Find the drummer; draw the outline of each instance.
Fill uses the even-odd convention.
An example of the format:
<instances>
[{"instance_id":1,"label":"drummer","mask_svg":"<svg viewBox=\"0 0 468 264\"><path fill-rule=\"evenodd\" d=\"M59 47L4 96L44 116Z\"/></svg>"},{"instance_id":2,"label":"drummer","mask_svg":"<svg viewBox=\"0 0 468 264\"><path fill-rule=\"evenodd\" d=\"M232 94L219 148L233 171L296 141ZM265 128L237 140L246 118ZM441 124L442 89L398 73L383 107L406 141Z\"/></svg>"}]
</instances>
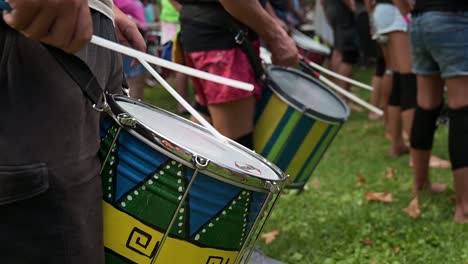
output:
<instances>
[{"instance_id":1,"label":"drummer","mask_svg":"<svg viewBox=\"0 0 468 264\"><path fill-rule=\"evenodd\" d=\"M251 92L238 90L228 86L198 79L193 79L196 92L201 105L206 106L215 128L225 136L232 139L249 148L253 148L252 136L256 99L261 92L258 80L261 74L261 69L258 56L259 52L259 37L263 39L271 52L273 62L278 65L292 66L298 63L298 52L293 41L282 28L262 7L258 1L246 0L183 0L180 16L181 28L181 42L184 50L187 65L211 73L254 84L256 88Z\"/></svg>"}]
</instances>

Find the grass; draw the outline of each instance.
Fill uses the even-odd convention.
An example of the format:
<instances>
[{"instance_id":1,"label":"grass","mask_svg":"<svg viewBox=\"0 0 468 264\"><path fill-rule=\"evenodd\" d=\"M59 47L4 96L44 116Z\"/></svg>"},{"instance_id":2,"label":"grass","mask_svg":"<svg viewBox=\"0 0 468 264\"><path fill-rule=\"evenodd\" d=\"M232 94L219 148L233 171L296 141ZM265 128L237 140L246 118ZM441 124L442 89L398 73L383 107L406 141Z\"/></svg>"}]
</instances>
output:
<instances>
[{"instance_id":1,"label":"grass","mask_svg":"<svg viewBox=\"0 0 468 264\"><path fill-rule=\"evenodd\" d=\"M281 199L264 231L280 230L279 236L269 245L260 242L262 249L269 255L290 264L335 263L468 263L468 227L452 223L454 197L451 170L431 170L433 181L449 183L449 191L436 195L424 193L420 199L421 216L416 219L410 218L403 210L411 200L412 173L408 165L408 155L394 160L388 157L389 142L383 137L384 132L382 123L367 121L367 113L353 113L348 122L344 126L314 173L313 179L308 185L308 190L299 195L294 191L288 191ZM146 95L147 101L168 110L175 110L175 101L161 89L148 89ZM448 159L447 142L447 127L443 126L438 129L435 140L434 154ZM389 192L393 194L393 203L369 202L363 198L366 192ZM356 79L369 83L372 70L368 69L358 69L355 73ZM395 174L393 179L385 177L386 168L395 168ZM361 90L357 95L368 100L369 92ZM357 183L359 176L365 177L365 183L358 188Z\"/></svg>"}]
</instances>

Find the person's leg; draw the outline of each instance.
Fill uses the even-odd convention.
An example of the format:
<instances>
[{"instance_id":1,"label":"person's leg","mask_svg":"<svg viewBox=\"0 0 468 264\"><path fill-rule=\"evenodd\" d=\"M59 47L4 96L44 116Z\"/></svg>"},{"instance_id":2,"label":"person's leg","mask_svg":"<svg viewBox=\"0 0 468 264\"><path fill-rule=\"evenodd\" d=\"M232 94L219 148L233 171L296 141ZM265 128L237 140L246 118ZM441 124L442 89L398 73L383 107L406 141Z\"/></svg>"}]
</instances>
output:
<instances>
[{"instance_id":1,"label":"person's leg","mask_svg":"<svg viewBox=\"0 0 468 264\"><path fill-rule=\"evenodd\" d=\"M255 111L255 97L251 96L235 101L225 103L208 105L213 125L219 132L230 139L237 140L250 135L250 137L254 127L253 123Z\"/></svg>"},{"instance_id":2,"label":"person's leg","mask_svg":"<svg viewBox=\"0 0 468 264\"><path fill-rule=\"evenodd\" d=\"M454 221L461 223L468 223L468 151L467 147L468 137L468 89L467 91L468 76L460 77L447 79L446 81L448 89L448 103L450 111L450 121L449 144L450 156L453 166L454 184L456 196L456 201Z\"/></svg>"},{"instance_id":3,"label":"person's leg","mask_svg":"<svg viewBox=\"0 0 468 264\"><path fill-rule=\"evenodd\" d=\"M408 98L416 95L416 76L411 77L412 71L411 53L408 32L396 31L388 34L389 39L388 46L394 62L394 69L400 74L399 77L401 80L399 83L402 98L412 99L414 104L416 102L416 98ZM406 105L402 107L402 120L404 133L409 137L411 132L411 127L413 120L415 106L410 106ZM404 100L407 102L411 100ZM415 78L412 81L411 78Z\"/></svg>"},{"instance_id":4,"label":"person's leg","mask_svg":"<svg viewBox=\"0 0 468 264\"><path fill-rule=\"evenodd\" d=\"M393 72L390 70L386 70L386 71L382 79L381 90L381 103L380 107L384 110L384 125L386 129L385 133L387 138L390 139L389 134L387 129L388 127L388 105L392 87L393 83Z\"/></svg>"},{"instance_id":5,"label":"person's leg","mask_svg":"<svg viewBox=\"0 0 468 264\"><path fill-rule=\"evenodd\" d=\"M414 121L410 138L411 144L411 158L413 163L414 179L414 192L417 193L423 189L428 188L432 191L436 192L445 190L446 186L438 184L431 184L429 177L429 164L434 135L436 127L436 122L440 112L443 98L443 88L444 82L438 75L424 76L418 75L418 87L417 100L418 106L415 112Z\"/></svg>"},{"instance_id":6,"label":"person's leg","mask_svg":"<svg viewBox=\"0 0 468 264\"><path fill-rule=\"evenodd\" d=\"M143 75L139 75L137 76L128 78L127 80L129 87L130 95L132 98L139 99L144 99L145 78L145 76Z\"/></svg>"},{"instance_id":7,"label":"person's leg","mask_svg":"<svg viewBox=\"0 0 468 264\"><path fill-rule=\"evenodd\" d=\"M382 81L382 77L380 76L374 75L371 83L373 88L371 95L370 102L373 106L380 107L381 103L380 96L381 85ZM380 119L380 116L372 112L368 114L368 119L372 120L376 120Z\"/></svg>"},{"instance_id":8,"label":"person's leg","mask_svg":"<svg viewBox=\"0 0 468 264\"><path fill-rule=\"evenodd\" d=\"M175 88L178 93L187 101L189 100L188 95L189 97L188 90L188 76L182 73L178 72L176 73L175 74ZM178 104L178 113L180 114L182 114L187 111L181 106L183 105Z\"/></svg>"}]
</instances>

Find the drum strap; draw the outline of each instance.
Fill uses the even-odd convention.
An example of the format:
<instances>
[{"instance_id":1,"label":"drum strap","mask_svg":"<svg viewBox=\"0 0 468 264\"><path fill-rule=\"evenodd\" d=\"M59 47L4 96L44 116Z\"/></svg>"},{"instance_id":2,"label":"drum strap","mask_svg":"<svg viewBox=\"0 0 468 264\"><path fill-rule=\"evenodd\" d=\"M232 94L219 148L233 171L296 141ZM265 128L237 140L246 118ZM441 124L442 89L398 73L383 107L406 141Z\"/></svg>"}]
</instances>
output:
<instances>
[{"instance_id":1,"label":"drum strap","mask_svg":"<svg viewBox=\"0 0 468 264\"><path fill-rule=\"evenodd\" d=\"M67 53L59 49L49 45L45 45L51 54L62 67L77 84L81 89L86 98L93 104L98 105L103 99L103 94L104 90L102 89L95 76L91 70L81 59L76 56Z\"/></svg>"}]
</instances>

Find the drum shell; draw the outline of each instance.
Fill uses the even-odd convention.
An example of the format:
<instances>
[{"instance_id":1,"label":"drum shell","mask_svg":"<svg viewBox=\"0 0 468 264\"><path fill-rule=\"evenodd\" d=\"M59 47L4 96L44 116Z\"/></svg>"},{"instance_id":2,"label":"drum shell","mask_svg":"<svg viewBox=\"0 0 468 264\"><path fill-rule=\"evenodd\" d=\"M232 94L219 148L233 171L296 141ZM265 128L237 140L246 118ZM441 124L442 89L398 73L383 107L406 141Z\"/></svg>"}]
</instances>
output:
<instances>
[{"instance_id":1,"label":"drum shell","mask_svg":"<svg viewBox=\"0 0 468 264\"><path fill-rule=\"evenodd\" d=\"M181 159L170 157L151 145L131 129L120 127L114 119L106 118L101 128L102 145L99 155L102 162L102 170L104 221L104 242L106 250L106 263L150 263L168 226L171 218L176 214L176 221L155 263L170 263L179 264L186 263L218 261L233 263L240 251L250 230L259 216L260 209L269 202L270 194L233 185L202 173L198 174L188 192L187 201L182 205L183 211L174 212L193 175L196 166L190 166Z\"/></svg>"},{"instance_id":2,"label":"drum shell","mask_svg":"<svg viewBox=\"0 0 468 264\"><path fill-rule=\"evenodd\" d=\"M280 89L273 81L267 78L264 84L264 95L257 108L254 132L254 148L256 152L262 155L281 169L290 176L288 188L297 188L302 189L310 178L318 164L346 120L328 120L322 116L313 116L294 106L279 94L274 91Z\"/></svg>"}]
</instances>

